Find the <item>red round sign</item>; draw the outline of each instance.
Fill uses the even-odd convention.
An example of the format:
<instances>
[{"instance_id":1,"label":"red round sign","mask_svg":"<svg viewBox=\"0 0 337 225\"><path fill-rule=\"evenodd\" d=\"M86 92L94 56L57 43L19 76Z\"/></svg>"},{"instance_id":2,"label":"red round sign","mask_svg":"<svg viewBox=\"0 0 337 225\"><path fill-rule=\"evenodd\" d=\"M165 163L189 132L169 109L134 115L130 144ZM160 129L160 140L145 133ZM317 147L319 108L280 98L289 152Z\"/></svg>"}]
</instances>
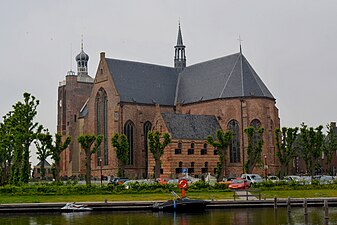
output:
<instances>
[{"instance_id":1,"label":"red round sign","mask_svg":"<svg viewBox=\"0 0 337 225\"><path fill-rule=\"evenodd\" d=\"M180 179L178 182L178 188L183 189L187 189L188 187L188 183L186 179Z\"/></svg>"}]
</instances>

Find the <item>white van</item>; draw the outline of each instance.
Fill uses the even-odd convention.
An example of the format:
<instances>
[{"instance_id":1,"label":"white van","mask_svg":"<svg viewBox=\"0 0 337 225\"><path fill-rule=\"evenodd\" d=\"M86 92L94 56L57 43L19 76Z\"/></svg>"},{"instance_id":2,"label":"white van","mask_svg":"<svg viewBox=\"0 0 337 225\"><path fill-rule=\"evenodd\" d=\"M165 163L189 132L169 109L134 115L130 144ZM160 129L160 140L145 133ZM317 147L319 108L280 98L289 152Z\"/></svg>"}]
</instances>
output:
<instances>
[{"instance_id":1,"label":"white van","mask_svg":"<svg viewBox=\"0 0 337 225\"><path fill-rule=\"evenodd\" d=\"M242 178L254 184L255 183L263 182L263 178L260 175L256 174L242 174L241 177Z\"/></svg>"}]
</instances>

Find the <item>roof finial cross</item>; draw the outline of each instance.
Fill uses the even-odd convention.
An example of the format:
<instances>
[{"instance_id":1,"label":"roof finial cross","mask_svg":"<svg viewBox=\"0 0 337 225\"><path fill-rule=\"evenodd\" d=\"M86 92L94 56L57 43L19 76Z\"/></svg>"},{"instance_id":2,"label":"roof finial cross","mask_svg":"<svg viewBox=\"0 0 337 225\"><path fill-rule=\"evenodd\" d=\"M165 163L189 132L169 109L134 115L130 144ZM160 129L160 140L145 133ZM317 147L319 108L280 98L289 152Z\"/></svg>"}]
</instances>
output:
<instances>
[{"instance_id":1,"label":"roof finial cross","mask_svg":"<svg viewBox=\"0 0 337 225\"><path fill-rule=\"evenodd\" d=\"M243 41L240 36L239 34L239 38L237 40L239 41L240 49L240 53L242 53L242 49L241 45Z\"/></svg>"}]
</instances>

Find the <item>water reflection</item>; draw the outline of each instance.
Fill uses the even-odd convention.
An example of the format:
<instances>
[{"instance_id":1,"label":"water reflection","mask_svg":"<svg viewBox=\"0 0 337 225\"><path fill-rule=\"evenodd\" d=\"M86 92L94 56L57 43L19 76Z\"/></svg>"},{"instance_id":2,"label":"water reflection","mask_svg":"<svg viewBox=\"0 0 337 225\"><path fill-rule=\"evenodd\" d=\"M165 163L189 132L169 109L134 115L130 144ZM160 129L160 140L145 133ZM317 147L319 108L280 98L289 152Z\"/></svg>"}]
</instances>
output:
<instances>
[{"instance_id":1,"label":"water reflection","mask_svg":"<svg viewBox=\"0 0 337 225\"><path fill-rule=\"evenodd\" d=\"M271 208L229 209L209 210L203 213L169 213L145 211L141 212L90 212L37 214L2 214L0 217L0 224L3 225L53 225L108 225L154 225L158 224L165 225L214 225L221 224L259 225L281 224L286 225L317 224L337 224L337 209L333 207L329 208L329 220L324 220L324 212L322 208L308 208L308 215L305 216L302 208L295 208L294 206L289 214L286 208L279 208L275 210Z\"/></svg>"}]
</instances>

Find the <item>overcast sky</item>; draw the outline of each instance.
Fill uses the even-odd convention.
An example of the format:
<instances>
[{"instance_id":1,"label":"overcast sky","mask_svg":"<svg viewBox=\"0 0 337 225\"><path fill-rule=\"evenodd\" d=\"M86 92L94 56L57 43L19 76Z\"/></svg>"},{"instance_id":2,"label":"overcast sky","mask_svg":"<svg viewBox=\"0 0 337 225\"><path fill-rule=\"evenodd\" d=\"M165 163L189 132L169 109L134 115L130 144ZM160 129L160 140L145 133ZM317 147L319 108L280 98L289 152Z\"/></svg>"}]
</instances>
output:
<instances>
[{"instance_id":1,"label":"overcast sky","mask_svg":"<svg viewBox=\"0 0 337 225\"><path fill-rule=\"evenodd\" d=\"M299 126L303 122L310 126L325 125L337 119L336 89L337 73L337 0L279 0L163 0L56 0L3 0L0 5L0 58L1 80L0 97L0 116L5 115L17 101L23 101L23 92L29 92L40 100L37 120L52 132L56 133L57 103L57 94L58 82L64 79L68 70L76 70L75 56L80 52L81 36L83 35L85 52L89 55L89 73L93 78L96 72L100 52L106 52L106 57L146 62L172 67L179 18L181 22L183 40L185 45L188 65L239 52L238 36L242 39L243 53L276 99L282 126L291 127Z\"/></svg>"}]
</instances>

